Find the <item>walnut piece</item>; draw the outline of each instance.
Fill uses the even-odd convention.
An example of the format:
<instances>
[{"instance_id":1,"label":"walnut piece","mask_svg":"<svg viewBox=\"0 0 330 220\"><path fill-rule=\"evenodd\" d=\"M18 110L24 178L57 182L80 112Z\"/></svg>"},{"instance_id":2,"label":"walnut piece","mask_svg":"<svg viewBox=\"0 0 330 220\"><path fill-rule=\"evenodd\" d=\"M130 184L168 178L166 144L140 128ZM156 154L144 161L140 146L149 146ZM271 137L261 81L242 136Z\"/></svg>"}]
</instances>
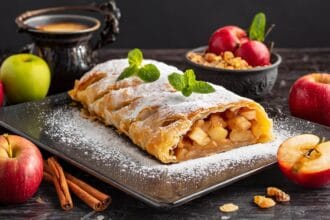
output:
<instances>
[{"instance_id":1,"label":"walnut piece","mask_svg":"<svg viewBox=\"0 0 330 220\"><path fill-rule=\"evenodd\" d=\"M254 196L254 203L260 207L261 208L270 208L276 205L276 203L272 198L268 198L264 196L256 195L258 196Z\"/></svg>"},{"instance_id":2,"label":"walnut piece","mask_svg":"<svg viewBox=\"0 0 330 220\"><path fill-rule=\"evenodd\" d=\"M219 210L223 212L233 212L238 210L239 208L238 206L232 203L226 203L219 207Z\"/></svg>"},{"instance_id":3,"label":"walnut piece","mask_svg":"<svg viewBox=\"0 0 330 220\"><path fill-rule=\"evenodd\" d=\"M290 201L290 196L286 193L280 189L275 187L267 187L267 196L274 197L277 202L286 202Z\"/></svg>"},{"instance_id":4,"label":"walnut piece","mask_svg":"<svg viewBox=\"0 0 330 220\"><path fill-rule=\"evenodd\" d=\"M249 69L253 68L247 62L247 61L240 57L235 57L235 55L230 51L225 51L225 52L218 55L217 55L213 53L205 52L207 53L200 53L190 52L187 54L187 58L193 62L202 65L210 67L229 69L242 70Z\"/></svg>"}]
</instances>

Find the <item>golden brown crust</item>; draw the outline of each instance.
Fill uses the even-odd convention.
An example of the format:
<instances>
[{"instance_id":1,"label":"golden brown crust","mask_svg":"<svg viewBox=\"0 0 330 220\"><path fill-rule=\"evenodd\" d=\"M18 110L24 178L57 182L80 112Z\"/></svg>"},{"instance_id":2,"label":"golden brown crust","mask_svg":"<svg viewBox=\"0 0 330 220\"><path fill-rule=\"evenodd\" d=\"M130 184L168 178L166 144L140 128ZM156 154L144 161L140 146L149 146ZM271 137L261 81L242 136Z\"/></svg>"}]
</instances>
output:
<instances>
[{"instance_id":1,"label":"golden brown crust","mask_svg":"<svg viewBox=\"0 0 330 220\"><path fill-rule=\"evenodd\" d=\"M223 112L229 109L237 109L245 107L256 111L256 124L252 128L252 132L256 134L257 139L253 142L244 142L237 144L228 145L197 151L191 158L202 156L230 149L237 145L266 142L272 139L272 122L268 117L262 106L251 100L240 97L221 87L214 85L216 92L207 95L195 94L188 98L183 97L180 93L176 92L167 82L167 75L173 72L181 72L174 67L154 61L146 61L153 63L158 66L162 75L160 79L152 83L144 83L136 77L132 77L119 81L115 81L121 72L127 65L127 60L114 60L98 66L83 76L81 80L76 82L74 88L69 93L71 98L81 103L88 112L106 124L113 126L126 135L137 145L164 163L180 162L174 152L181 140L190 130L195 122L200 119L204 119L215 113ZM105 74L101 74L102 69L108 70Z\"/></svg>"}]
</instances>

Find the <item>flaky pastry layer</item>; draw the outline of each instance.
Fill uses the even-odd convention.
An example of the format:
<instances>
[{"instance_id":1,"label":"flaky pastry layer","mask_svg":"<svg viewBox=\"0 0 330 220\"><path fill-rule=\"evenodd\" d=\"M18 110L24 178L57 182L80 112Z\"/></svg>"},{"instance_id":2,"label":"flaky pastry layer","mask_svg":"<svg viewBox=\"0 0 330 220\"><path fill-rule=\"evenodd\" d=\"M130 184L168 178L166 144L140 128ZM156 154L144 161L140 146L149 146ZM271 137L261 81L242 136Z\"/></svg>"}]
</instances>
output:
<instances>
[{"instance_id":1,"label":"flaky pastry layer","mask_svg":"<svg viewBox=\"0 0 330 220\"><path fill-rule=\"evenodd\" d=\"M69 93L70 97L74 100L81 103L84 108L92 117L96 117L104 123L115 127L122 133L126 135L137 145L164 163L172 163L199 157L250 144L266 142L272 140L272 122L261 105L249 99L241 97L220 86L214 85L216 92L208 94L198 94L194 93L189 97L185 97L180 93L174 90L167 80L168 75L174 72L181 73L177 68L155 60L143 60L144 64L152 63L157 66L161 73L160 79L151 83L145 83L135 76L119 81L115 81L128 64L127 59L116 59L97 65L80 79L76 81L74 87Z\"/></svg>"}]
</instances>

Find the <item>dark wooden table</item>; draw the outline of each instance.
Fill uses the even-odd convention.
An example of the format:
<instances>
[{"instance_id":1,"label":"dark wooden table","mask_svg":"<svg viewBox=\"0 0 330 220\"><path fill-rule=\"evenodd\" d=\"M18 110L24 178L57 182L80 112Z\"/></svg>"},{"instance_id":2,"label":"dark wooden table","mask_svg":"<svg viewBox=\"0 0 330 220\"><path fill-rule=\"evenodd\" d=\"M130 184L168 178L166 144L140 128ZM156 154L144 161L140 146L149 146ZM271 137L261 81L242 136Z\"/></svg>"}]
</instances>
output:
<instances>
[{"instance_id":1,"label":"dark wooden table","mask_svg":"<svg viewBox=\"0 0 330 220\"><path fill-rule=\"evenodd\" d=\"M217 190L203 197L190 202L184 205L170 209L160 209L152 208L124 193L69 165L64 163L65 169L69 170L88 182L112 196L113 202L105 212L95 213L87 206L74 197L74 209L67 212L61 210L54 187L47 183L42 183L36 195L25 203L20 205L0 206L0 219L99 219L221 219L330 219L330 187L315 190L302 188L288 181L280 172L276 165L255 175L249 177L225 188ZM282 49L276 50L283 56L283 62L279 70L279 77L273 93L264 98L264 100L276 101L284 111L287 111L287 97L290 86L300 76L310 72L330 72L330 48L328 49ZM277 186L289 193L292 197L290 204L280 204L266 210L259 209L251 202L254 195L264 195L266 186ZM186 68L183 59L183 55L186 50L180 49L170 50L164 49L144 50L145 57L160 60L177 66L182 69ZM99 53L100 60L126 56L127 50L111 50L104 50ZM222 214L218 209L220 204L232 202L240 206L240 210L232 214ZM48 152L42 152L46 156Z\"/></svg>"}]
</instances>

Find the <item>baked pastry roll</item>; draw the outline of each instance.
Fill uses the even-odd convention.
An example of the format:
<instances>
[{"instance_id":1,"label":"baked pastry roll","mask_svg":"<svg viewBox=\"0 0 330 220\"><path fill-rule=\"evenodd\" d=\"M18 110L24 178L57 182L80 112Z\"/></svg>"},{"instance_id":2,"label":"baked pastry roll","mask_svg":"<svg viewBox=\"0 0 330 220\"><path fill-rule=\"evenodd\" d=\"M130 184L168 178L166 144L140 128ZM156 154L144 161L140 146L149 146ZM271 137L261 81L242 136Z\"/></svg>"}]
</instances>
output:
<instances>
[{"instance_id":1,"label":"baked pastry roll","mask_svg":"<svg viewBox=\"0 0 330 220\"><path fill-rule=\"evenodd\" d=\"M216 91L208 94L199 94L193 93L190 97L185 97L168 83L168 75L174 72L183 73L176 68L154 60L144 60L143 64L153 64L157 66L161 73L160 79L151 83L146 83L134 76L120 81L116 81L121 72L129 65L127 59L116 59L97 65L80 79L76 81L74 87L69 93L70 97L74 100L80 102L91 117L96 117L105 124L116 127L118 131L128 136L138 146L164 163L173 163L204 156L251 144L266 142L272 140L272 122L261 105L249 99L241 97L220 86L213 85Z\"/></svg>"}]
</instances>

